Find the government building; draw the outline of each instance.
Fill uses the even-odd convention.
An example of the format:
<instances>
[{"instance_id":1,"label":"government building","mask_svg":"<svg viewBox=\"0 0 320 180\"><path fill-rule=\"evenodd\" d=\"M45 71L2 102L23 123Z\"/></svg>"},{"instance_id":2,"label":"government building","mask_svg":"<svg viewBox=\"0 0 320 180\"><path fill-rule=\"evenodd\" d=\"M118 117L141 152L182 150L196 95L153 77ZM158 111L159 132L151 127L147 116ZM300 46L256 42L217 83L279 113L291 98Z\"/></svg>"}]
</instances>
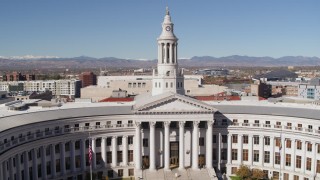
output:
<instances>
[{"instance_id":1,"label":"government building","mask_svg":"<svg viewBox=\"0 0 320 180\"><path fill-rule=\"evenodd\" d=\"M200 101L185 93L184 72L178 66L178 40L174 33L174 28L168 8L162 26L162 33L157 40L158 50L158 62L157 69L153 71L151 88L150 92L141 93L131 101L119 100L115 102L102 102L98 103L84 102L62 103L55 106L36 106L35 103L16 101L0 105L0 180L44 180L48 179L79 180L90 179L89 144L92 149L92 159L91 166L94 179L116 179L129 177L136 179L228 179L235 174L240 165L246 165L252 169L259 169L263 171L266 178L289 180L309 180L320 179L320 106L308 104L272 103L264 101Z\"/></svg>"}]
</instances>

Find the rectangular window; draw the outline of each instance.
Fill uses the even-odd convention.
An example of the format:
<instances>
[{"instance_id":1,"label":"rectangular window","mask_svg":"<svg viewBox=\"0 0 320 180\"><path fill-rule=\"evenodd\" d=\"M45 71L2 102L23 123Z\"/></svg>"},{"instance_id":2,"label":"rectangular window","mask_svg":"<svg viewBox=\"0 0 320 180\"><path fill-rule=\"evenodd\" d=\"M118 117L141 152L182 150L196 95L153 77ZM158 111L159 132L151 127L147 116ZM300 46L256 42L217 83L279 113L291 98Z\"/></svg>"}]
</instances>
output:
<instances>
[{"instance_id":1,"label":"rectangular window","mask_svg":"<svg viewBox=\"0 0 320 180\"><path fill-rule=\"evenodd\" d=\"M129 176L134 176L134 169L129 169L128 172Z\"/></svg>"},{"instance_id":2,"label":"rectangular window","mask_svg":"<svg viewBox=\"0 0 320 180\"><path fill-rule=\"evenodd\" d=\"M286 141L286 148L291 148L291 141L292 140L288 139Z\"/></svg>"},{"instance_id":3,"label":"rectangular window","mask_svg":"<svg viewBox=\"0 0 320 180\"><path fill-rule=\"evenodd\" d=\"M123 169L118 169L118 177L123 177Z\"/></svg>"},{"instance_id":4,"label":"rectangular window","mask_svg":"<svg viewBox=\"0 0 320 180\"><path fill-rule=\"evenodd\" d=\"M221 160L227 160L227 150L228 149L225 148L221 149Z\"/></svg>"},{"instance_id":5,"label":"rectangular window","mask_svg":"<svg viewBox=\"0 0 320 180\"><path fill-rule=\"evenodd\" d=\"M296 146L298 147L295 147L299 150L303 149L302 148L302 142L299 140L296 141Z\"/></svg>"},{"instance_id":6,"label":"rectangular window","mask_svg":"<svg viewBox=\"0 0 320 180\"><path fill-rule=\"evenodd\" d=\"M103 161L102 162L102 157L101 152L97 152L96 155L96 163L97 165L101 165Z\"/></svg>"},{"instance_id":7,"label":"rectangular window","mask_svg":"<svg viewBox=\"0 0 320 180\"><path fill-rule=\"evenodd\" d=\"M122 154L122 151L117 151L117 162L119 163L123 161L122 156L123 158Z\"/></svg>"},{"instance_id":8,"label":"rectangular window","mask_svg":"<svg viewBox=\"0 0 320 180\"><path fill-rule=\"evenodd\" d=\"M289 174L288 173L284 173L284 180L289 180Z\"/></svg>"},{"instance_id":9,"label":"rectangular window","mask_svg":"<svg viewBox=\"0 0 320 180\"><path fill-rule=\"evenodd\" d=\"M133 136L129 136L128 139L128 144L131 145L133 144Z\"/></svg>"},{"instance_id":10,"label":"rectangular window","mask_svg":"<svg viewBox=\"0 0 320 180\"><path fill-rule=\"evenodd\" d=\"M310 172L311 168L311 160L312 162L311 158L307 158L306 163L306 170L309 170Z\"/></svg>"},{"instance_id":11,"label":"rectangular window","mask_svg":"<svg viewBox=\"0 0 320 180\"><path fill-rule=\"evenodd\" d=\"M280 153L279 152L275 152L275 164L280 164Z\"/></svg>"},{"instance_id":12,"label":"rectangular window","mask_svg":"<svg viewBox=\"0 0 320 180\"><path fill-rule=\"evenodd\" d=\"M78 141L75 141L75 150L79 150L80 148L80 140L76 140Z\"/></svg>"},{"instance_id":13,"label":"rectangular window","mask_svg":"<svg viewBox=\"0 0 320 180\"><path fill-rule=\"evenodd\" d=\"M312 145L309 141L307 144L307 151L311 152L312 150Z\"/></svg>"},{"instance_id":14,"label":"rectangular window","mask_svg":"<svg viewBox=\"0 0 320 180\"><path fill-rule=\"evenodd\" d=\"M317 160L317 164L316 171L318 173L320 173L320 160Z\"/></svg>"},{"instance_id":15,"label":"rectangular window","mask_svg":"<svg viewBox=\"0 0 320 180\"><path fill-rule=\"evenodd\" d=\"M216 135L213 135L212 139L212 143L216 143L216 139L217 139Z\"/></svg>"},{"instance_id":16,"label":"rectangular window","mask_svg":"<svg viewBox=\"0 0 320 180\"><path fill-rule=\"evenodd\" d=\"M201 137L199 139L199 146L204 146L205 142L204 143L204 139L205 138Z\"/></svg>"},{"instance_id":17,"label":"rectangular window","mask_svg":"<svg viewBox=\"0 0 320 180\"><path fill-rule=\"evenodd\" d=\"M212 158L213 160L217 160L217 154L216 149L213 149L212 152Z\"/></svg>"},{"instance_id":18,"label":"rectangular window","mask_svg":"<svg viewBox=\"0 0 320 180\"><path fill-rule=\"evenodd\" d=\"M254 136L253 139L254 137L253 141L254 139L254 144L257 145L259 145L259 136Z\"/></svg>"},{"instance_id":19,"label":"rectangular window","mask_svg":"<svg viewBox=\"0 0 320 180\"><path fill-rule=\"evenodd\" d=\"M134 158L133 150L128 150L128 160L129 162L133 162L133 156Z\"/></svg>"},{"instance_id":20,"label":"rectangular window","mask_svg":"<svg viewBox=\"0 0 320 180\"><path fill-rule=\"evenodd\" d=\"M296 156L296 168L301 168L301 156Z\"/></svg>"},{"instance_id":21,"label":"rectangular window","mask_svg":"<svg viewBox=\"0 0 320 180\"><path fill-rule=\"evenodd\" d=\"M60 153L60 146L61 145L57 144L55 146L55 153Z\"/></svg>"},{"instance_id":22,"label":"rectangular window","mask_svg":"<svg viewBox=\"0 0 320 180\"><path fill-rule=\"evenodd\" d=\"M264 154L265 155L264 158L264 163L270 163L270 151L265 151Z\"/></svg>"},{"instance_id":23,"label":"rectangular window","mask_svg":"<svg viewBox=\"0 0 320 180\"><path fill-rule=\"evenodd\" d=\"M253 159L254 162L259 162L259 150L254 150Z\"/></svg>"},{"instance_id":24,"label":"rectangular window","mask_svg":"<svg viewBox=\"0 0 320 180\"><path fill-rule=\"evenodd\" d=\"M248 149L243 149L243 161L248 161Z\"/></svg>"},{"instance_id":25,"label":"rectangular window","mask_svg":"<svg viewBox=\"0 0 320 180\"><path fill-rule=\"evenodd\" d=\"M143 147L148 147L148 139L144 138L143 141Z\"/></svg>"},{"instance_id":26,"label":"rectangular window","mask_svg":"<svg viewBox=\"0 0 320 180\"><path fill-rule=\"evenodd\" d=\"M275 143L276 147L280 147L281 141L281 139L277 137L276 139L275 137Z\"/></svg>"},{"instance_id":27,"label":"rectangular window","mask_svg":"<svg viewBox=\"0 0 320 180\"><path fill-rule=\"evenodd\" d=\"M227 139L228 139L227 135L222 135L222 143L227 143Z\"/></svg>"},{"instance_id":28,"label":"rectangular window","mask_svg":"<svg viewBox=\"0 0 320 180\"><path fill-rule=\"evenodd\" d=\"M239 135L236 134L232 135L232 143L238 143L238 136Z\"/></svg>"},{"instance_id":29,"label":"rectangular window","mask_svg":"<svg viewBox=\"0 0 320 180\"><path fill-rule=\"evenodd\" d=\"M248 135L243 135L243 144L248 144Z\"/></svg>"},{"instance_id":30,"label":"rectangular window","mask_svg":"<svg viewBox=\"0 0 320 180\"><path fill-rule=\"evenodd\" d=\"M270 144L270 137L264 137L265 143L265 145L269 146Z\"/></svg>"},{"instance_id":31,"label":"rectangular window","mask_svg":"<svg viewBox=\"0 0 320 180\"><path fill-rule=\"evenodd\" d=\"M285 161L286 165L287 166L291 166L291 154L286 154L286 163Z\"/></svg>"},{"instance_id":32,"label":"rectangular window","mask_svg":"<svg viewBox=\"0 0 320 180\"><path fill-rule=\"evenodd\" d=\"M109 136L106 140L106 142L107 146L111 146L112 142L112 138L110 137Z\"/></svg>"},{"instance_id":33,"label":"rectangular window","mask_svg":"<svg viewBox=\"0 0 320 180\"><path fill-rule=\"evenodd\" d=\"M122 145L122 137L117 137L117 143L118 145Z\"/></svg>"},{"instance_id":34,"label":"rectangular window","mask_svg":"<svg viewBox=\"0 0 320 180\"><path fill-rule=\"evenodd\" d=\"M112 163L112 152L111 151L107 151L107 161L108 165L110 163Z\"/></svg>"},{"instance_id":35,"label":"rectangular window","mask_svg":"<svg viewBox=\"0 0 320 180\"><path fill-rule=\"evenodd\" d=\"M294 180L299 180L299 176L298 175L294 175Z\"/></svg>"},{"instance_id":36,"label":"rectangular window","mask_svg":"<svg viewBox=\"0 0 320 180\"><path fill-rule=\"evenodd\" d=\"M232 149L232 160L237 160L238 150L236 149Z\"/></svg>"}]
</instances>

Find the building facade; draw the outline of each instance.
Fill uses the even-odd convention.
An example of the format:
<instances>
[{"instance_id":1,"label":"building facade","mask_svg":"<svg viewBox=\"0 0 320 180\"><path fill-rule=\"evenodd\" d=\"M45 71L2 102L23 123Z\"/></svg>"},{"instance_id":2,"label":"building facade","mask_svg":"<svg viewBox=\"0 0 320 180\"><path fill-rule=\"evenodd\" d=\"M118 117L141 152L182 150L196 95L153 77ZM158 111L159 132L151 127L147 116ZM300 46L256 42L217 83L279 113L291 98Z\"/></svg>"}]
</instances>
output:
<instances>
[{"instance_id":1,"label":"building facade","mask_svg":"<svg viewBox=\"0 0 320 180\"><path fill-rule=\"evenodd\" d=\"M177 73L178 69L171 55L171 59L160 57L159 66L151 85L158 90L136 96L133 102L95 103L68 103L60 107L27 109L29 111L9 111L5 105L0 107L0 164L0 179L6 180L13 179L23 180L56 179L85 179L89 174L91 164L93 172L98 178L107 177L112 178L131 177L149 179L155 174L161 179L166 179L173 172L178 172L182 175L188 174L187 179L214 179L233 176L240 165L246 165L251 168L263 170L267 178L293 180L320 179L320 111L318 107L305 105L301 106L277 104L265 102L208 102L202 102L180 92L184 85L179 84L183 78L183 73ZM169 41L169 46L159 38L160 46L159 51L173 51L176 41ZM170 15L167 9L164 24L163 31L172 31L173 26L166 27ZM90 164L89 151L92 155ZM168 63L165 66L162 60Z\"/></svg>"}]
</instances>

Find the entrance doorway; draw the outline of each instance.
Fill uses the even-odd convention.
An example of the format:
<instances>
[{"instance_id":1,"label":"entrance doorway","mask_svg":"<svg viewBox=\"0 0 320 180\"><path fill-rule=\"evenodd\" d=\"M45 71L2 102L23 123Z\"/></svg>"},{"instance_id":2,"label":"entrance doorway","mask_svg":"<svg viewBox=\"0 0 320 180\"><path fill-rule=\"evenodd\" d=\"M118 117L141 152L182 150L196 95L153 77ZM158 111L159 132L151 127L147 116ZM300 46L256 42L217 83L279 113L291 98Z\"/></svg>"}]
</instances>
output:
<instances>
[{"instance_id":1,"label":"entrance doorway","mask_svg":"<svg viewBox=\"0 0 320 180\"><path fill-rule=\"evenodd\" d=\"M179 163L179 142L175 141L177 142L170 142L170 168L174 168L178 167Z\"/></svg>"},{"instance_id":2,"label":"entrance doorway","mask_svg":"<svg viewBox=\"0 0 320 180\"><path fill-rule=\"evenodd\" d=\"M142 156L142 169L148 169L149 167L149 156Z\"/></svg>"},{"instance_id":3,"label":"entrance doorway","mask_svg":"<svg viewBox=\"0 0 320 180\"><path fill-rule=\"evenodd\" d=\"M205 165L205 155L204 154L200 154L198 157L198 159L199 163L198 163L200 168L203 168Z\"/></svg>"}]
</instances>

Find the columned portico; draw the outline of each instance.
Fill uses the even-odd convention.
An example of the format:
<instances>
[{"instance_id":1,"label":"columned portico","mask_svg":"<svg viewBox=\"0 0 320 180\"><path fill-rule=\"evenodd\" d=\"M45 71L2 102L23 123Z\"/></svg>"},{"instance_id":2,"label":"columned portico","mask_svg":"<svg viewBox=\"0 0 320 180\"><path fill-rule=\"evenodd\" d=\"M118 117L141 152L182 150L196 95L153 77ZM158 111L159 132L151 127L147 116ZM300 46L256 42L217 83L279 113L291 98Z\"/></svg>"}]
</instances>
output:
<instances>
[{"instance_id":1,"label":"columned portico","mask_svg":"<svg viewBox=\"0 0 320 180\"><path fill-rule=\"evenodd\" d=\"M192 169L194 170L198 170L199 168L198 163L199 147L199 128L198 126L200 122L198 121L193 121L193 131L192 138L193 136L192 141Z\"/></svg>"},{"instance_id":2,"label":"columned portico","mask_svg":"<svg viewBox=\"0 0 320 180\"><path fill-rule=\"evenodd\" d=\"M164 137L164 168L165 170L169 170L170 168L170 141L169 136L170 134L169 130L170 130L169 128L170 122L164 122L164 132L165 130Z\"/></svg>"},{"instance_id":3,"label":"columned portico","mask_svg":"<svg viewBox=\"0 0 320 180\"><path fill-rule=\"evenodd\" d=\"M212 129L213 121L207 121L207 125L206 140L206 168L208 169L212 169L212 141L213 132L212 132L213 130Z\"/></svg>"},{"instance_id":4,"label":"columned portico","mask_svg":"<svg viewBox=\"0 0 320 180\"><path fill-rule=\"evenodd\" d=\"M152 171L156 169L155 154L155 126L156 122L149 122L150 130L150 163L149 170L153 170Z\"/></svg>"},{"instance_id":5,"label":"columned portico","mask_svg":"<svg viewBox=\"0 0 320 180\"><path fill-rule=\"evenodd\" d=\"M179 124L179 170L183 170L184 168L184 161L185 163L184 158L184 129L185 123L184 121L180 121Z\"/></svg>"}]
</instances>

